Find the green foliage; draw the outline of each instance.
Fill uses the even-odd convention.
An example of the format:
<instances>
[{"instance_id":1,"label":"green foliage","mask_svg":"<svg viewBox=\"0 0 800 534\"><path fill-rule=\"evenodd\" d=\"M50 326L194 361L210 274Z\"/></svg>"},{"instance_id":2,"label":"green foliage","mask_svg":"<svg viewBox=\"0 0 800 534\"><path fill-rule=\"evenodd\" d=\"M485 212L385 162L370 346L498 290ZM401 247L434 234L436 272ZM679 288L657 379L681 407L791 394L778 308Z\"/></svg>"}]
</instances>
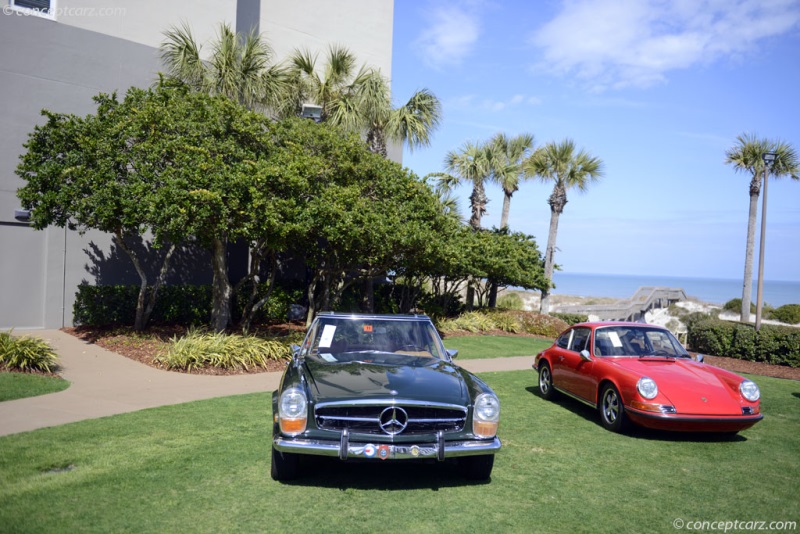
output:
<instances>
[{"instance_id":1,"label":"green foliage","mask_svg":"<svg viewBox=\"0 0 800 534\"><path fill-rule=\"evenodd\" d=\"M10 370L23 371L53 372L57 366L58 356L49 344L40 338L24 336L17 337L8 332L0 332L0 366Z\"/></svg>"},{"instance_id":2,"label":"green foliage","mask_svg":"<svg viewBox=\"0 0 800 534\"><path fill-rule=\"evenodd\" d=\"M263 339L253 336L230 335L223 333L210 333L194 330L182 337L173 338L165 355L158 357L154 360L169 369L182 369L190 372L196 369L210 367L247 370L252 367L266 367L267 362L291 358L291 350L287 344L276 341Z\"/></svg>"},{"instance_id":3,"label":"green foliage","mask_svg":"<svg viewBox=\"0 0 800 534\"><path fill-rule=\"evenodd\" d=\"M512 310L522 310L524 305L522 300L520 296L516 293L506 293L498 298L497 305L498 308Z\"/></svg>"},{"instance_id":4,"label":"green foliage","mask_svg":"<svg viewBox=\"0 0 800 534\"><path fill-rule=\"evenodd\" d=\"M558 313L552 313L551 315L561 320L570 325L586 322L589 320L588 315L582 314Z\"/></svg>"},{"instance_id":5,"label":"green foliage","mask_svg":"<svg viewBox=\"0 0 800 534\"><path fill-rule=\"evenodd\" d=\"M726 302L723 306L723 310L732 312L737 314L741 312L742 300L741 298L735 298ZM750 313L756 313L756 305L751 302L750 307Z\"/></svg>"},{"instance_id":6,"label":"green foliage","mask_svg":"<svg viewBox=\"0 0 800 534\"><path fill-rule=\"evenodd\" d=\"M688 324L688 344L696 351L713 355L794 367L800 367L800 330L795 328L761 324L761 329L756 331L754 325L711 319L693 321Z\"/></svg>"},{"instance_id":7,"label":"green foliage","mask_svg":"<svg viewBox=\"0 0 800 534\"><path fill-rule=\"evenodd\" d=\"M794 325L800 323L800 304L787 304L770 311L767 317L770 319L779 321L786 324Z\"/></svg>"},{"instance_id":8,"label":"green foliage","mask_svg":"<svg viewBox=\"0 0 800 534\"><path fill-rule=\"evenodd\" d=\"M554 338L569 326L566 322L558 318L532 312L493 310L482 310L465 313L455 318L437 320L437 328L445 334L457 332L484 333L499 330L511 333L524 333Z\"/></svg>"},{"instance_id":9,"label":"green foliage","mask_svg":"<svg viewBox=\"0 0 800 534\"><path fill-rule=\"evenodd\" d=\"M73 312L75 325L105 326L112 325L133 325L138 286L92 286L84 284L78 287ZM198 326L207 323L210 316L212 303L211 286L205 285L177 285L162 287L158 294L151 319L152 323ZM286 321L290 304L302 302L303 289L275 286L267 304L256 315L256 322ZM236 306L234 310L234 320L241 318L246 299L243 288L236 296ZM258 295L263 296L266 291L266 284L261 284L258 289Z\"/></svg>"}]
</instances>

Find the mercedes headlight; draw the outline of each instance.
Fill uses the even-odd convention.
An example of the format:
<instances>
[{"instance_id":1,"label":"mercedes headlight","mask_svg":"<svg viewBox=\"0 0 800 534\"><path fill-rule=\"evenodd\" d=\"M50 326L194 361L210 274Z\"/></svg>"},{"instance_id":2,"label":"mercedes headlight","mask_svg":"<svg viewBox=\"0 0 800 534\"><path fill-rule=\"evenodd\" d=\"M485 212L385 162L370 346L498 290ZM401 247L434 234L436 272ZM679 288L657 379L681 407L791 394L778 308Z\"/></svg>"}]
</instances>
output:
<instances>
[{"instance_id":1,"label":"mercedes headlight","mask_svg":"<svg viewBox=\"0 0 800 534\"><path fill-rule=\"evenodd\" d=\"M644 398L649 400L655 398L658 394L658 388L656 382L652 379L648 377L642 377L637 383L637 389L640 395Z\"/></svg>"},{"instance_id":2,"label":"mercedes headlight","mask_svg":"<svg viewBox=\"0 0 800 534\"><path fill-rule=\"evenodd\" d=\"M499 423L500 406L497 397L492 394L484 393L478 396L475 401L473 413L473 433L476 437L483 438L490 438L496 435Z\"/></svg>"},{"instance_id":3,"label":"mercedes headlight","mask_svg":"<svg viewBox=\"0 0 800 534\"><path fill-rule=\"evenodd\" d=\"M739 384L739 390L742 396L749 401L752 402L758 401L760 398L760 391L757 385L753 381L749 380L745 380Z\"/></svg>"},{"instance_id":4,"label":"mercedes headlight","mask_svg":"<svg viewBox=\"0 0 800 534\"><path fill-rule=\"evenodd\" d=\"M279 420L281 432L288 435L293 436L297 435L305 431L307 422L307 398L304 392L298 388L291 388L286 390L281 394L279 404Z\"/></svg>"}]
</instances>

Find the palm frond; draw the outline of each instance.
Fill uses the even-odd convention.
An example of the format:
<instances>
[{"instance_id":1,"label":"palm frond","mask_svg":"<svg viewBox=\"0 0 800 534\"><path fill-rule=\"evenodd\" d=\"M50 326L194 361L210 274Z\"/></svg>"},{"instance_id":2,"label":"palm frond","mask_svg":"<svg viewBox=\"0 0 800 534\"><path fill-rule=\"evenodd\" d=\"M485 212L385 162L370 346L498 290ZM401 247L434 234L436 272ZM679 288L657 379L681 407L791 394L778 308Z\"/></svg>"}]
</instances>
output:
<instances>
[{"instance_id":1,"label":"palm frond","mask_svg":"<svg viewBox=\"0 0 800 534\"><path fill-rule=\"evenodd\" d=\"M160 46L160 58L166 69L169 77L180 80L195 89L200 89L204 86L205 68L200 55L201 48L195 40L187 23L183 22L180 26L175 26L164 32L165 39Z\"/></svg>"}]
</instances>

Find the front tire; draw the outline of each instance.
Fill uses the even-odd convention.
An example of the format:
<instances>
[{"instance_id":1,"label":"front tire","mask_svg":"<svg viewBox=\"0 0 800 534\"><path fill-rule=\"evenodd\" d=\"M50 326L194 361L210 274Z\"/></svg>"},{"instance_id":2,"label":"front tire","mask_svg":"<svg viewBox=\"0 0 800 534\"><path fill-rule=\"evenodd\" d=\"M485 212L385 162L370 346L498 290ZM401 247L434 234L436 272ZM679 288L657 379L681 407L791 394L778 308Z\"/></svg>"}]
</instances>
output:
<instances>
[{"instance_id":1,"label":"front tire","mask_svg":"<svg viewBox=\"0 0 800 534\"><path fill-rule=\"evenodd\" d=\"M460 458L459 461L463 468L464 475L470 480L477 481L489 481L493 467L494 454L487 455L469 456Z\"/></svg>"},{"instance_id":2,"label":"front tire","mask_svg":"<svg viewBox=\"0 0 800 534\"><path fill-rule=\"evenodd\" d=\"M626 426L626 419L623 402L617 388L612 384L607 384L602 388L599 406L601 422L602 426L608 430L615 432L622 432Z\"/></svg>"},{"instance_id":3,"label":"front tire","mask_svg":"<svg viewBox=\"0 0 800 534\"><path fill-rule=\"evenodd\" d=\"M552 372L548 363L543 361L539 366L539 372L538 376L539 390L542 397L546 400L552 400L555 396L555 392L552 380Z\"/></svg>"},{"instance_id":4,"label":"front tire","mask_svg":"<svg viewBox=\"0 0 800 534\"><path fill-rule=\"evenodd\" d=\"M298 455L290 453L284 453L277 450L273 446L272 450L271 469L271 479L281 482L295 479L298 475L299 469L299 459Z\"/></svg>"}]
</instances>

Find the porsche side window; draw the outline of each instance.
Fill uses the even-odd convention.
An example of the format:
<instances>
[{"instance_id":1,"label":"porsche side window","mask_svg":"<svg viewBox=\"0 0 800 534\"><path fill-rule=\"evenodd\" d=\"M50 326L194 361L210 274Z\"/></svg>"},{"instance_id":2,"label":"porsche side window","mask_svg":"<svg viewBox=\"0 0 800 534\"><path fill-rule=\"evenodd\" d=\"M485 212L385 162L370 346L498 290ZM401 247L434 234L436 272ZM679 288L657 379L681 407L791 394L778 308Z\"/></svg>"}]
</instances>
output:
<instances>
[{"instance_id":1,"label":"porsche side window","mask_svg":"<svg viewBox=\"0 0 800 534\"><path fill-rule=\"evenodd\" d=\"M583 350L588 348L588 341L590 337L590 329L586 328L576 328L569 347L569 350L576 352L579 352Z\"/></svg>"},{"instance_id":2,"label":"porsche side window","mask_svg":"<svg viewBox=\"0 0 800 534\"><path fill-rule=\"evenodd\" d=\"M557 339L556 344L559 348L566 349L568 348L569 344L570 337L572 333L572 329L563 334Z\"/></svg>"}]
</instances>

